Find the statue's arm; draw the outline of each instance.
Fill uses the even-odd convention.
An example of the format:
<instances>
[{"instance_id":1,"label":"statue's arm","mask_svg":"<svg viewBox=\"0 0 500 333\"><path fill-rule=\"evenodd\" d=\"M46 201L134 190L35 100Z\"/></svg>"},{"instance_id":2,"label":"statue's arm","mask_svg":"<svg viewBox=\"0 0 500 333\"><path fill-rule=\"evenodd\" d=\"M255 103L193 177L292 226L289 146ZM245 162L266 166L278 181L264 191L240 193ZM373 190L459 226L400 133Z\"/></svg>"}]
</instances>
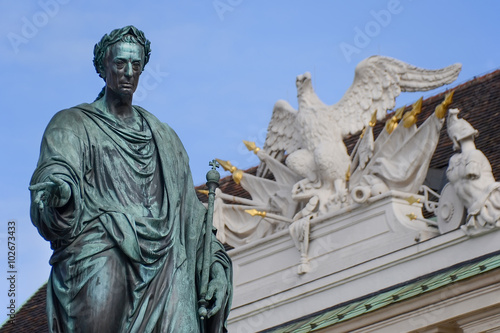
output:
<instances>
[{"instance_id":1,"label":"statue's arm","mask_svg":"<svg viewBox=\"0 0 500 333\"><path fill-rule=\"evenodd\" d=\"M232 286L232 266L231 261L223 246L216 238L213 232L212 245L212 262L210 268L210 274L208 288L206 298L209 302L208 313L208 320L206 324L207 331L220 333L227 332L227 319L231 307L233 287Z\"/></svg>"},{"instance_id":2,"label":"statue's arm","mask_svg":"<svg viewBox=\"0 0 500 333\"><path fill-rule=\"evenodd\" d=\"M207 291L206 298L208 301L212 301L212 305L208 314L208 319L214 315L221 310L223 304L227 298L228 284L225 269L220 262L216 262L212 264L210 271L210 280Z\"/></svg>"},{"instance_id":3,"label":"statue's arm","mask_svg":"<svg viewBox=\"0 0 500 333\"><path fill-rule=\"evenodd\" d=\"M229 300L230 303L232 292L232 263L222 244L216 239L215 234L213 234L212 241L212 261L210 269L210 279L207 294L207 300L212 300L212 305L207 317L211 317L221 310Z\"/></svg>"},{"instance_id":4,"label":"statue's arm","mask_svg":"<svg viewBox=\"0 0 500 333\"><path fill-rule=\"evenodd\" d=\"M484 154L479 150L475 150L470 153L469 157L465 167L466 177L473 180L481 178L482 172L487 172L491 173L491 168L488 160Z\"/></svg>"},{"instance_id":5,"label":"statue's arm","mask_svg":"<svg viewBox=\"0 0 500 333\"><path fill-rule=\"evenodd\" d=\"M68 128L69 121L62 117L55 116L45 131L42 141L39 160L29 188L31 192L31 220L45 239L51 241L71 237L71 232L78 214L80 203L80 191L79 187L83 152L80 138L73 128Z\"/></svg>"},{"instance_id":6,"label":"statue's arm","mask_svg":"<svg viewBox=\"0 0 500 333\"><path fill-rule=\"evenodd\" d=\"M37 205L39 210L43 211L47 207L52 207L57 208L64 207L69 201L71 197L71 190L70 186L66 182L54 175L49 175L48 181L39 183L29 186L29 190L34 194L33 204Z\"/></svg>"},{"instance_id":7,"label":"statue's arm","mask_svg":"<svg viewBox=\"0 0 500 333\"><path fill-rule=\"evenodd\" d=\"M211 328L206 331L212 332L222 332L228 331L224 328L228 316L232 298L232 263L223 246L216 238L216 230L214 227L211 237L211 254L209 279L207 293L205 296L209 302L208 313L208 324ZM199 200L196 194L191 173L189 166L189 160L182 144L178 137L168 125L163 124L162 134L169 139L170 149L177 149L176 155L178 162L178 169L175 171L182 176L183 182L183 205L189 212L186 211L186 216L191 216L190 222L187 226L189 235L197 234L196 249L196 274L201 279L203 264L204 234L206 218L206 209Z\"/></svg>"}]
</instances>

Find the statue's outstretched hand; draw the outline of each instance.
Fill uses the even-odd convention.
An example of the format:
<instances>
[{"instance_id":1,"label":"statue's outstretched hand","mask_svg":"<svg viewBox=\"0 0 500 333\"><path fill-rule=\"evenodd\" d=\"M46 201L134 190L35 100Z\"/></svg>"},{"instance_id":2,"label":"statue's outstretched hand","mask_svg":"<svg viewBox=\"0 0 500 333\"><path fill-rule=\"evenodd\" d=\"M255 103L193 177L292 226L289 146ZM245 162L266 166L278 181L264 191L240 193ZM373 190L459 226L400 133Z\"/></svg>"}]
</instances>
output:
<instances>
[{"instance_id":1,"label":"statue's outstretched hand","mask_svg":"<svg viewBox=\"0 0 500 333\"><path fill-rule=\"evenodd\" d=\"M208 313L207 317L209 318L216 314L222 307L222 303L226 296L227 290L227 280L224 268L220 263L216 262L211 267L210 281L209 281L207 293L205 299L208 301L214 300L211 303L213 304Z\"/></svg>"},{"instance_id":2,"label":"statue's outstretched hand","mask_svg":"<svg viewBox=\"0 0 500 333\"><path fill-rule=\"evenodd\" d=\"M30 186L29 191L36 192L34 200L34 203L37 204L40 210L43 210L45 206L54 207L61 207L65 205L69 200L71 196L71 189L69 185L64 181L54 175L50 175L49 178L50 181L35 184Z\"/></svg>"}]
</instances>

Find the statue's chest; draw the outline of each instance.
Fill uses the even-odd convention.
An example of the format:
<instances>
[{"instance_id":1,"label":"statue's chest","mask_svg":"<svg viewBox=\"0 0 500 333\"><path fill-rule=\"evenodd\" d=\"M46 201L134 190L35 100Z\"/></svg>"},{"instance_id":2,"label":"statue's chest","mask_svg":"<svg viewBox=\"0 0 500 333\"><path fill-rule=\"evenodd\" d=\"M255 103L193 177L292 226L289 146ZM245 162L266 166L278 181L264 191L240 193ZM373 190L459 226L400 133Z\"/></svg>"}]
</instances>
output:
<instances>
[{"instance_id":1,"label":"statue's chest","mask_svg":"<svg viewBox=\"0 0 500 333\"><path fill-rule=\"evenodd\" d=\"M332 122L327 119L328 115L324 109L320 106L316 107L313 105L302 105L297 115L296 128L300 134L301 137L306 146L315 145L319 144L321 141L330 139L337 136L337 130Z\"/></svg>"}]
</instances>

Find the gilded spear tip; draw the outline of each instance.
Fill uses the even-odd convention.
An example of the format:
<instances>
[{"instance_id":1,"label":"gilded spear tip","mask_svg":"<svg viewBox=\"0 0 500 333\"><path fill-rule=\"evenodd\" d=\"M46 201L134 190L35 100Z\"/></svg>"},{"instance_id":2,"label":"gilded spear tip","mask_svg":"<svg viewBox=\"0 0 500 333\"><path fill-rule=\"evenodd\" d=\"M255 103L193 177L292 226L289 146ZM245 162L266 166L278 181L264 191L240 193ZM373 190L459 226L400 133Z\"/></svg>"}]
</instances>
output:
<instances>
[{"instance_id":1,"label":"gilded spear tip","mask_svg":"<svg viewBox=\"0 0 500 333\"><path fill-rule=\"evenodd\" d=\"M435 114L438 119L442 119L445 117L450 105L451 105L454 93L454 89L452 91L446 94L444 101L437 106L436 106L435 110Z\"/></svg>"},{"instance_id":2,"label":"gilded spear tip","mask_svg":"<svg viewBox=\"0 0 500 333\"><path fill-rule=\"evenodd\" d=\"M423 97L422 97L414 103L411 111L407 112L403 117L403 124L405 128L408 128L416 124L418 114L420 114L422 109L422 105Z\"/></svg>"},{"instance_id":3,"label":"gilded spear tip","mask_svg":"<svg viewBox=\"0 0 500 333\"><path fill-rule=\"evenodd\" d=\"M445 95L445 100L443 101L443 105L444 104L449 107L451 104L452 103L455 90L453 90L449 92Z\"/></svg>"},{"instance_id":4,"label":"gilded spear tip","mask_svg":"<svg viewBox=\"0 0 500 333\"><path fill-rule=\"evenodd\" d=\"M420 114L422 107L423 100L423 96L419 98L412 106L413 106L413 110L411 111L415 110L416 114Z\"/></svg>"},{"instance_id":5,"label":"gilded spear tip","mask_svg":"<svg viewBox=\"0 0 500 333\"><path fill-rule=\"evenodd\" d=\"M239 185L241 181L242 177L243 179L243 174L244 174L242 170L238 169L237 169L232 173L232 177L235 183Z\"/></svg>"},{"instance_id":6,"label":"gilded spear tip","mask_svg":"<svg viewBox=\"0 0 500 333\"><path fill-rule=\"evenodd\" d=\"M386 127L385 125L386 130L390 135L398 125L399 121L402 119L404 110L406 109L406 106L403 106L396 110L393 117L391 117L386 123Z\"/></svg>"},{"instance_id":7,"label":"gilded spear tip","mask_svg":"<svg viewBox=\"0 0 500 333\"><path fill-rule=\"evenodd\" d=\"M260 152L260 148L256 146L255 142L254 142L243 140L243 142L248 150L251 151L252 151L256 154L257 154L259 150Z\"/></svg>"},{"instance_id":8,"label":"gilded spear tip","mask_svg":"<svg viewBox=\"0 0 500 333\"><path fill-rule=\"evenodd\" d=\"M400 107L400 108L396 110L395 115L395 116L398 121L402 119L405 108L406 110L406 105L402 107Z\"/></svg>"},{"instance_id":9,"label":"gilded spear tip","mask_svg":"<svg viewBox=\"0 0 500 333\"><path fill-rule=\"evenodd\" d=\"M250 210L246 210L244 211L252 216L257 216L266 217L266 212L264 211L259 211L255 209L248 209Z\"/></svg>"},{"instance_id":10,"label":"gilded spear tip","mask_svg":"<svg viewBox=\"0 0 500 333\"><path fill-rule=\"evenodd\" d=\"M236 167L232 165L230 161L226 161L218 159L215 160L222 166L222 168L226 171L228 171L232 173L237 169Z\"/></svg>"},{"instance_id":11,"label":"gilded spear tip","mask_svg":"<svg viewBox=\"0 0 500 333\"><path fill-rule=\"evenodd\" d=\"M198 190L196 191L202 194L208 195L209 193L209 191L207 190Z\"/></svg>"},{"instance_id":12,"label":"gilded spear tip","mask_svg":"<svg viewBox=\"0 0 500 333\"><path fill-rule=\"evenodd\" d=\"M243 171L232 165L230 161L224 161L219 159L215 159L223 168L226 171L228 171L232 173L232 177L235 182L235 183L239 185L243 176Z\"/></svg>"}]
</instances>

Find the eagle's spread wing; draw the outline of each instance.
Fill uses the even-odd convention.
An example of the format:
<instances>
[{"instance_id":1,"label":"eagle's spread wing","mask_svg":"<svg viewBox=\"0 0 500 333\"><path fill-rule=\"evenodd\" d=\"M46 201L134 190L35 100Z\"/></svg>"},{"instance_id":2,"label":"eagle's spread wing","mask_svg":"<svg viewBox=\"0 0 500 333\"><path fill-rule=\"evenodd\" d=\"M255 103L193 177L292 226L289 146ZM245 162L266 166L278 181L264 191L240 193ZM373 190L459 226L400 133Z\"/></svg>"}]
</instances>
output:
<instances>
[{"instance_id":1,"label":"eagle's spread wing","mask_svg":"<svg viewBox=\"0 0 500 333\"><path fill-rule=\"evenodd\" d=\"M283 100L280 100L275 103L272 116L268 128L266 139L263 150L276 159L280 160L284 157L285 152L289 154L300 148L300 142L301 140L298 133L295 129L296 124L295 123L297 111L287 102Z\"/></svg>"},{"instance_id":2,"label":"eagle's spread wing","mask_svg":"<svg viewBox=\"0 0 500 333\"><path fill-rule=\"evenodd\" d=\"M300 148L300 139L298 131L294 130L296 125L295 123L297 111L287 102L283 100L279 100L274 104L273 113L268 128L266 139L263 150L272 157L280 161L282 161L285 155L285 152L289 154ZM262 177L266 176L268 172L268 168L264 162L262 161L257 171L257 175Z\"/></svg>"},{"instance_id":3,"label":"eagle's spread wing","mask_svg":"<svg viewBox=\"0 0 500 333\"><path fill-rule=\"evenodd\" d=\"M359 63L355 70L355 77L353 83L338 103L331 106L330 116L333 117L332 121L337 121L342 131L342 135L354 134L367 125L373 113L377 110L377 117L380 121L386 117L386 111L395 107L395 98L403 91L413 92L418 91L427 91L452 82L457 78L461 68L461 64L456 64L437 70L430 70L419 68L392 58L380 56L372 56Z\"/></svg>"}]
</instances>

